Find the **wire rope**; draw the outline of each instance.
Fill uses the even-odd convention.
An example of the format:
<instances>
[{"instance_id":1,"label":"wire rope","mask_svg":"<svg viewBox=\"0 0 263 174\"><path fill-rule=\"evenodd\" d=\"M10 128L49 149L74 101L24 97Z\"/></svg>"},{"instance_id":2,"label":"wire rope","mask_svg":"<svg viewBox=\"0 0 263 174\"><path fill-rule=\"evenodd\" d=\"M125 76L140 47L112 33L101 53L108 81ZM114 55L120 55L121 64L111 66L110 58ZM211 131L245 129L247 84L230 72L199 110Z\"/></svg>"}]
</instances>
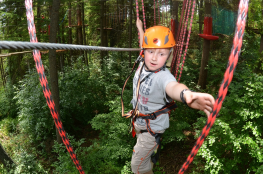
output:
<instances>
[{"instance_id":1,"label":"wire rope","mask_svg":"<svg viewBox=\"0 0 263 174\"><path fill-rule=\"evenodd\" d=\"M81 51L87 50L91 50L110 51L140 51L140 49L138 48L121 48L109 47L91 46L79 45L69 44L51 43L45 43L37 42L31 43L33 42L14 41L0 41L0 49L39 49L43 50L44 49L54 49L59 50L57 49L72 50L83 50Z\"/></svg>"}]
</instances>

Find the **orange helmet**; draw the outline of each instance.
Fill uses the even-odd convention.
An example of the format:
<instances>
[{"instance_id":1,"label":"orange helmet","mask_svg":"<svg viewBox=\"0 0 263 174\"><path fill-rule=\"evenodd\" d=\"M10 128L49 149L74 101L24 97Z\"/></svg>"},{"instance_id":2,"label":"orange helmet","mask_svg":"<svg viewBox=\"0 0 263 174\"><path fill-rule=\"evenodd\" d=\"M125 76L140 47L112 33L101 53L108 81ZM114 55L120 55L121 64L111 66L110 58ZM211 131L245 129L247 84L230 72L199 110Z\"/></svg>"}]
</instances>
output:
<instances>
[{"instance_id":1,"label":"orange helmet","mask_svg":"<svg viewBox=\"0 0 263 174\"><path fill-rule=\"evenodd\" d=\"M172 33L169 28L161 26L155 26L150 28L145 31L143 39L142 48L170 48L175 46L175 42L174 37Z\"/></svg>"}]
</instances>

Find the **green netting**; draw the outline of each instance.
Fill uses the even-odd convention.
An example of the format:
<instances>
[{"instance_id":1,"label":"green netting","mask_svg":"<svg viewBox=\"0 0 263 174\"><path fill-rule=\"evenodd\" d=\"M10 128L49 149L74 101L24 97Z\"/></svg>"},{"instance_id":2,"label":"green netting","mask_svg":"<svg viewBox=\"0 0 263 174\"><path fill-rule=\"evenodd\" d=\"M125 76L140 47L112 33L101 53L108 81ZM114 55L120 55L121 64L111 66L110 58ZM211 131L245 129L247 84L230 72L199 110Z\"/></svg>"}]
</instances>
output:
<instances>
[{"instance_id":1,"label":"green netting","mask_svg":"<svg viewBox=\"0 0 263 174\"><path fill-rule=\"evenodd\" d=\"M229 35L233 34L235 31L236 22L237 18L237 12L232 11L227 9L225 9L219 6L212 6L212 10L213 26L213 34L217 33Z\"/></svg>"}]
</instances>

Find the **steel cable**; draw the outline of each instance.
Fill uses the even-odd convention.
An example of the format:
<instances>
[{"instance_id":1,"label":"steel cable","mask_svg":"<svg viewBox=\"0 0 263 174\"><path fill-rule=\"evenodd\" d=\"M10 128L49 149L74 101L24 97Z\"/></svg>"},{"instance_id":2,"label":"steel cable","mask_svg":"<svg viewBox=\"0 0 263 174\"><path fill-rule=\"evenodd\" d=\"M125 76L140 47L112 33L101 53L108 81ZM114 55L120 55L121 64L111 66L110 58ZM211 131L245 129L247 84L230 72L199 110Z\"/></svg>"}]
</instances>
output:
<instances>
[{"instance_id":1,"label":"steel cable","mask_svg":"<svg viewBox=\"0 0 263 174\"><path fill-rule=\"evenodd\" d=\"M92 50L111 51L140 51L140 49L138 48L120 48L108 47L90 46L80 45L68 44L50 43L31 42L15 41L0 41L0 49L38 49L43 50L50 49L54 49L59 50L57 49L72 50Z\"/></svg>"}]
</instances>

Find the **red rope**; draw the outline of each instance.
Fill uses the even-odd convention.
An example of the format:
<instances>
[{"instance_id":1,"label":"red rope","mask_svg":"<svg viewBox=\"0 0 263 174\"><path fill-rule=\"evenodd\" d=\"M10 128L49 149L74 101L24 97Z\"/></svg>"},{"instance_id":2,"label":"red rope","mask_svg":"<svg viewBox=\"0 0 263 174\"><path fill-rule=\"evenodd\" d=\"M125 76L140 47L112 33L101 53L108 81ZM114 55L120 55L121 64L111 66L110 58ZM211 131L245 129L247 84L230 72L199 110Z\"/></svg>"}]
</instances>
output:
<instances>
[{"instance_id":1,"label":"red rope","mask_svg":"<svg viewBox=\"0 0 263 174\"><path fill-rule=\"evenodd\" d=\"M156 25L156 11L155 4L155 0L154 1L154 25Z\"/></svg>"},{"instance_id":2,"label":"red rope","mask_svg":"<svg viewBox=\"0 0 263 174\"><path fill-rule=\"evenodd\" d=\"M137 19L139 19L139 13L138 0L136 0L136 11ZM138 32L138 36L139 48L140 46L140 34L138 29L137 28Z\"/></svg>"},{"instance_id":3,"label":"red rope","mask_svg":"<svg viewBox=\"0 0 263 174\"><path fill-rule=\"evenodd\" d=\"M79 171L80 174L84 174L85 173L82 168L71 145L64 129L61 121L55 106L55 104L52 98L52 96L48 86L48 82L44 73L44 68L42 63L40 51L35 49L34 51L33 49L33 56L36 64L36 68L39 75L39 78L43 91L45 97L56 126L61 137L63 142L65 145L74 163ZM34 23L34 17L32 9L32 0L25 0L26 14L27 15L28 29L30 37L30 42L38 42L36 35L36 31Z\"/></svg>"},{"instance_id":4,"label":"red rope","mask_svg":"<svg viewBox=\"0 0 263 174\"><path fill-rule=\"evenodd\" d=\"M184 53L183 61L181 67L180 74L178 80L179 83L181 78L181 77L185 61L186 55L186 54L188 50L189 41L191 32L193 19L195 6L195 0L193 0L192 11L190 25L188 33L186 45ZM189 16L190 6L189 8L188 14Z\"/></svg>"},{"instance_id":5,"label":"red rope","mask_svg":"<svg viewBox=\"0 0 263 174\"><path fill-rule=\"evenodd\" d=\"M164 25L164 9L163 11L164 2L162 2L162 7L161 5L162 11L162 25Z\"/></svg>"},{"instance_id":6,"label":"red rope","mask_svg":"<svg viewBox=\"0 0 263 174\"><path fill-rule=\"evenodd\" d=\"M186 6L187 2L186 1L188 0L184 0L183 3L183 9L182 7L180 22L177 30L176 41L176 45L178 46L174 47L173 55L173 59L171 65L171 73L175 75L176 63L177 55L179 48L180 43L179 45L180 41L181 43L180 37L182 34L184 25L182 25L184 21L183 22L184 11L186 11Z\"/></svg>"},{"instance_id":7,"label":"red rope","mask_svg":"<svg viewBox=\"0 0 263 174\"><path fill-rule=\"evenodd\" d=\"M186 11L187 14L184 15L184 27L185 25L183 32L181 34L180 38L181 38L180 40L178 49L180 50L177 56L177 64L176 73L175 77L177 78L178 73L181 60L182 52L184 44L185 36L186 31L188 23L189 13L191 4L191 0L187 0Z\"/></svg>"},{"instance_id":8,"label":"red rope","mask_svg":"<svg viewBox=\"0 0 263 174\"><path fill-rule=\"evenodd\" d=\"M144 31L146 31L146 19L145 15L144 4L143 0L141 0L142 4L143 17L144 27Z\"/></svg>"},{"instance_id":9,"label":"red rope","mask_svg":"<svg viewBox=\"0 0 263 174\"><path fill-rule=\"evenodd\" d=\"M197 153L203 142L209 133L209 132L215 121L216 117L218 114L222 106L222 104L224 100L228 90L228 88L232 80L234 72L235 69L238 61L238 59L242 45L242 41L246 24L246 20L248 8L248 4L249 0L240 0L238 15L236 26L235 36L233 41L233 45L229 58L228 66L224 75L224 78L219 90L217 98L212 111L205 126L204 127L201 134L187 159L187 160L183 165L178 174L183 174L187 169L189 165L193 160L193 159Z\"/></svg>"},{"instance_id":10,"label":"red rope","mask_svg":"<svg viewBox=\"0 0 263 174\"><path fill-rule=\"evenodd\" d=\"M167 6L167 0L165 0L165 26L167 26L167 9L168 11Z\"/></svg>"},{"instance_id":11,"label":"red rope","mask_svg":"<svg viewBox=\"0 0 263 174\"><path fill-rule=\"evenodd\" d=\"M158 10L158 18L159 20L158 25L160 25L160 11L159 4L159 0L157 0Z\"/></svg>"}]
</instances>

